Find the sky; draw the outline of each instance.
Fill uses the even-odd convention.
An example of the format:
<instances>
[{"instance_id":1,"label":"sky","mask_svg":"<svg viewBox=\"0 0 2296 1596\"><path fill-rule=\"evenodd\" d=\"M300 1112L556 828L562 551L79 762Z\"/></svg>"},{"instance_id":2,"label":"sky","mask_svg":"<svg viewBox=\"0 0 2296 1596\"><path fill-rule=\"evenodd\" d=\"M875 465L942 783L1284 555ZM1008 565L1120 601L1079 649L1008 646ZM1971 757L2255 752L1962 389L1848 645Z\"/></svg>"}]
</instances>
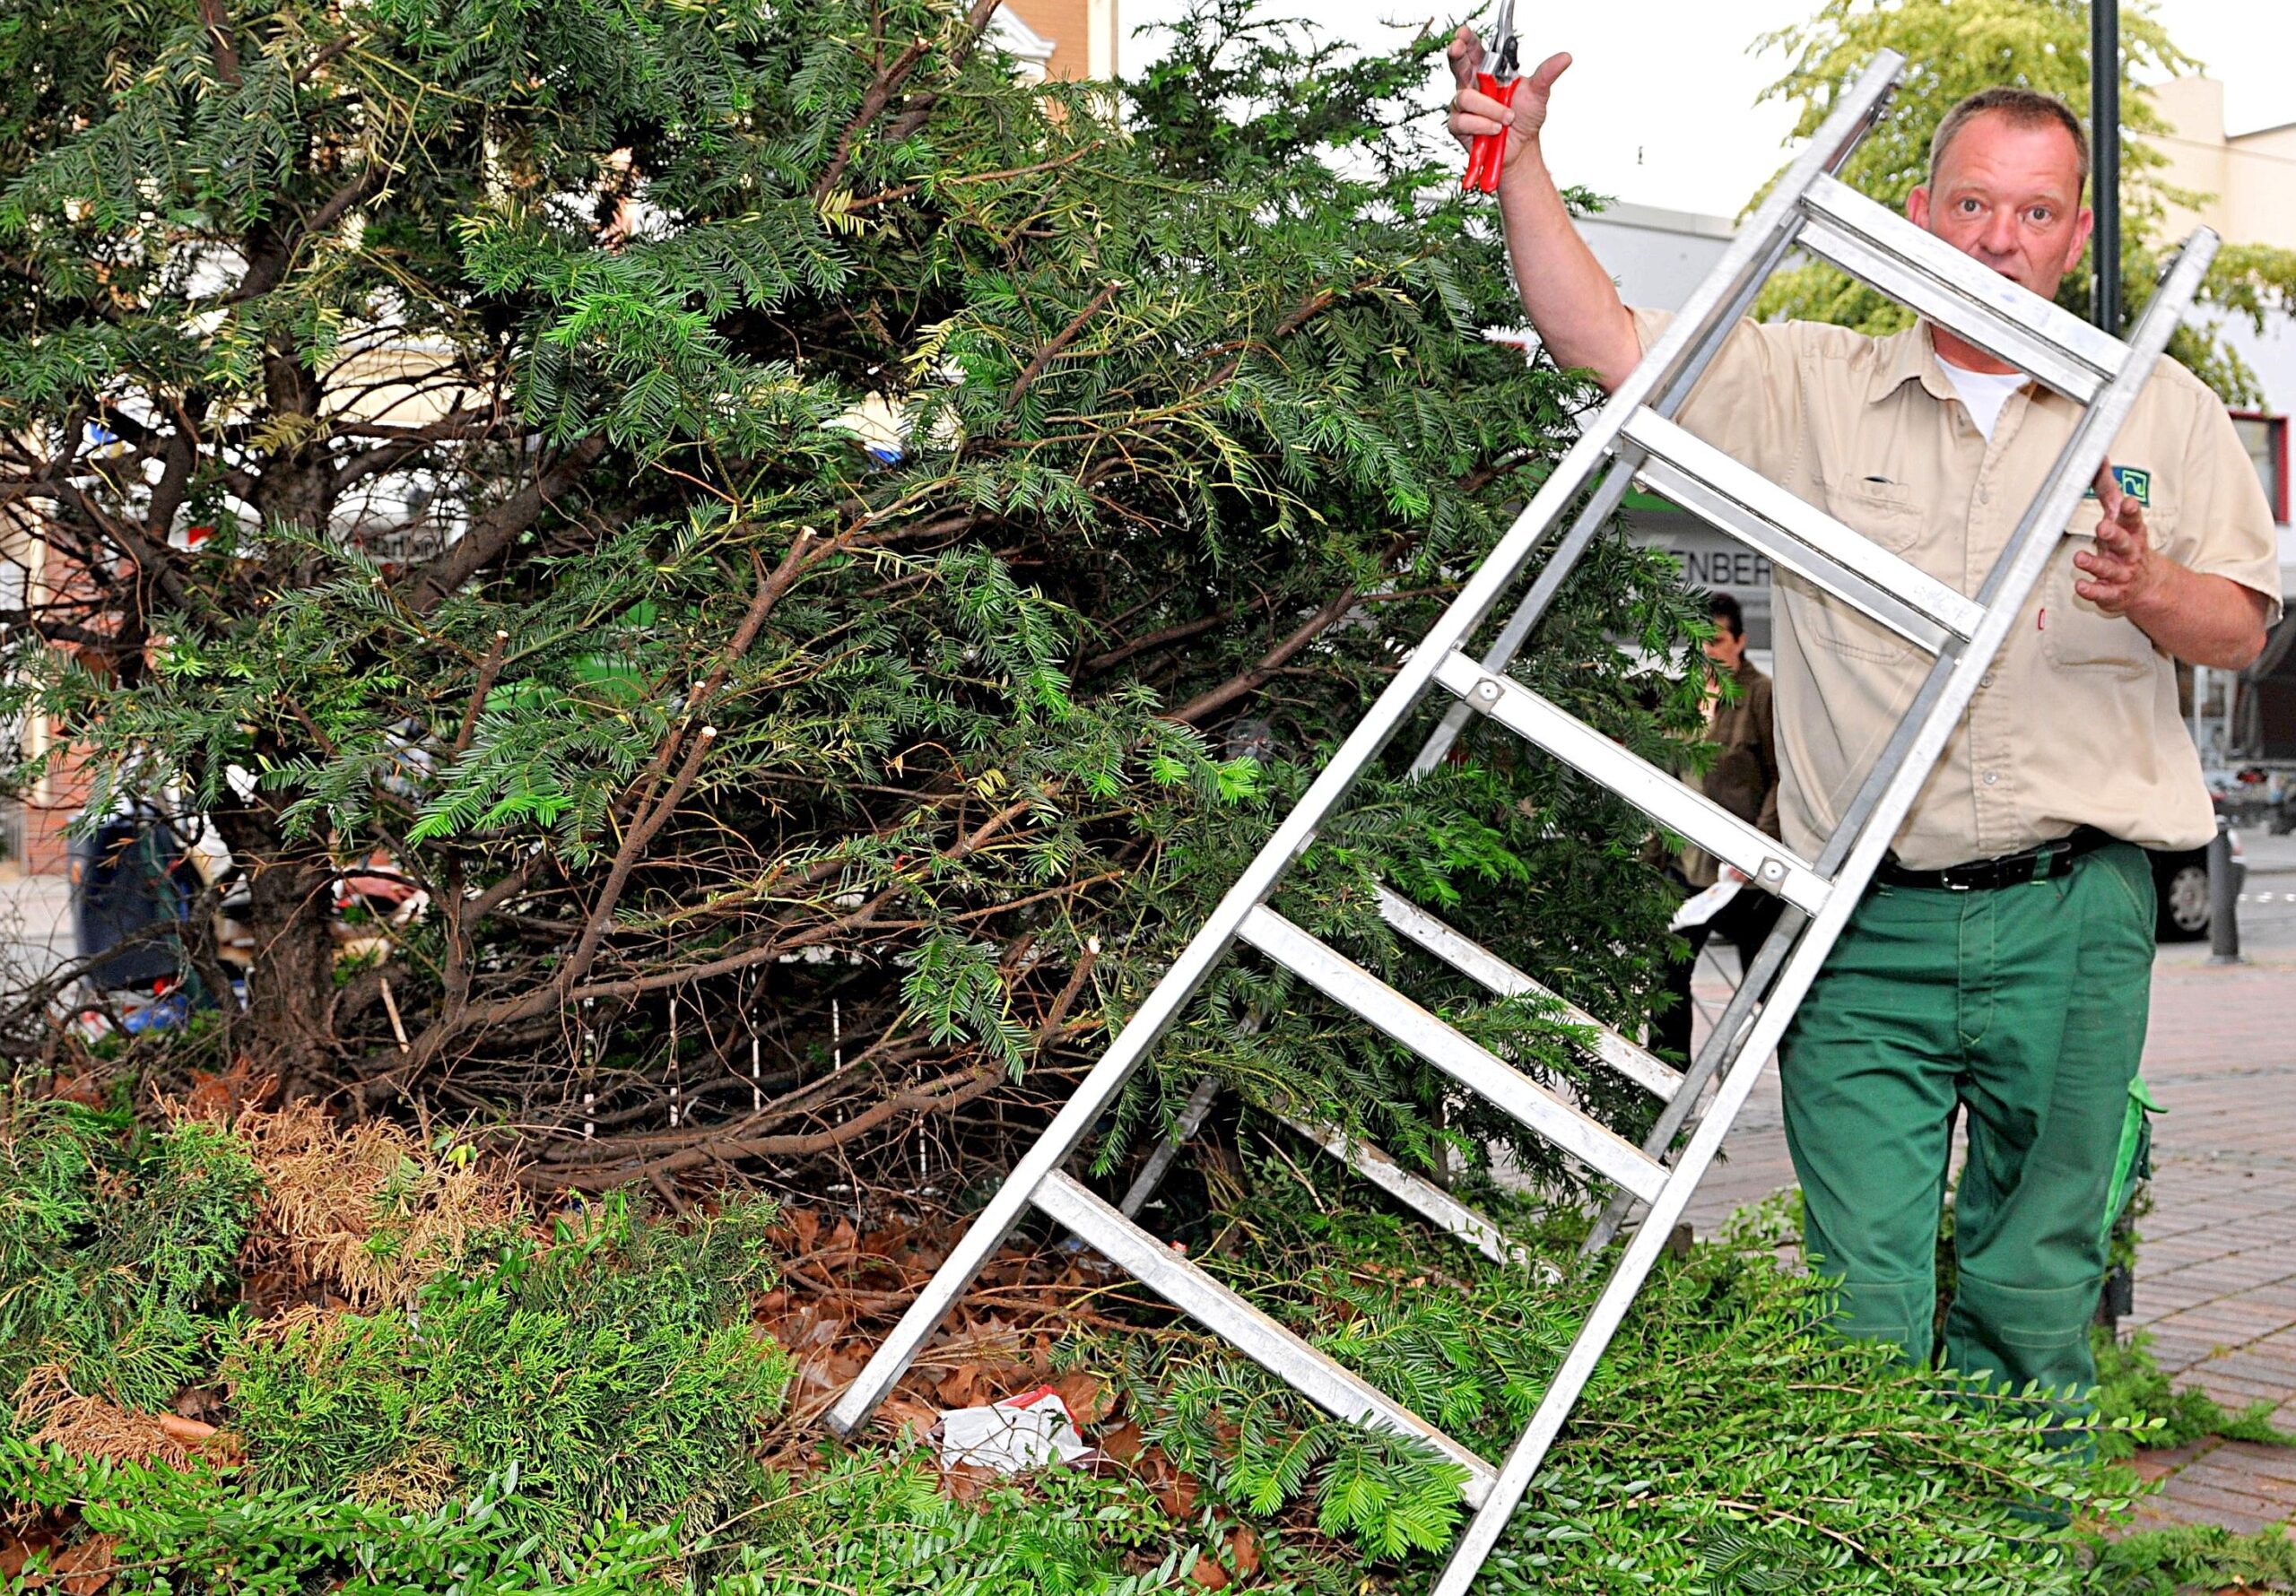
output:
<instances>
[{"instance_id":1,"label":"sky","mask_svg":"<svg viewBox=\"0 0 2296 1596\"><path fill-rule=\"evenodd\" d=\"M1817 8L1813 0L1608 0L1559 5L1517 0L1526 68L1557 48L1570 50L1575 64L1559 84L1546 138L1549 162L1559 177L1624 202L1732 217L1783 161L1793 108L1779 101L1756 106L1755 96L1785 71L1785 56L1748 53L1757 35L1807 19ZM2296 5L2273 0L2160 0L2156 12L2172 39L2225 83L2227 131L2235 134L2296 120ZM1408 39L1432 15L1448 22L1464 12L1403 0L1266 0L1271 15L1309 15L1325 30L1363 46ZM1185 0L1118 0L1127 76L1160 52L1155 38L1129 37L1136 27L1178 14ZM1448 93L1448 77L1427 90L1431 108Z\"/></svg>"}]
</instances>

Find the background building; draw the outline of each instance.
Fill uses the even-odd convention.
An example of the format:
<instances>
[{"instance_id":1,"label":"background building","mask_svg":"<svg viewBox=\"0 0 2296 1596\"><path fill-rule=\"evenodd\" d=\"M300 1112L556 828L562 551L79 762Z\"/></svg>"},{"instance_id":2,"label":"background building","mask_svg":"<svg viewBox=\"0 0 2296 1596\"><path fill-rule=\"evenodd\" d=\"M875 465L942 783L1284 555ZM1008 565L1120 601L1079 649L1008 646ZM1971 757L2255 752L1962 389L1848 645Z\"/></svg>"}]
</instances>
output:
<instances>
[{"instance_id":1,"label":"background building","mask_svg":"<svg viewBox=\"0 0 2296 1596\"><path fill-rule=\"evenodd\" d=\"M2155 102L2172 131L2152 143L2167 160L2165 181L2200 196L2196 208L2171 207L2168 221L2172 234L2205 221L2230 242L2296 249L2296 122L2232 134L2225 127L2223 83L2203 75L2161 83L2154 89ZM2204 672L2196 689L2196 735L2205 750L2230 765L2252 760L2296 763L2296 620L2277 629L2258 664L2235 680ZM2257 410L2234 413L2280 523L2283 590L2296 593L2296 528L2291 519L2289 412L2296 406L2296 318L2286 305L2269 315L2261 333L2245 319L2231 319L2222 327L2226 340L2257 372L2266 400Z\"/></svg>"},{"instance_id":2,"label":"background building","mask_svg":"<svg viewBox=\"0 0 2296 1596\"><path fill-rule=\"evenodd\" d=\"M992 19L991 34L1038 76L1074 80L1112 77L1117 71L1118 39L1118 0L1004 0Z\"/></svg>"}]
</instances>

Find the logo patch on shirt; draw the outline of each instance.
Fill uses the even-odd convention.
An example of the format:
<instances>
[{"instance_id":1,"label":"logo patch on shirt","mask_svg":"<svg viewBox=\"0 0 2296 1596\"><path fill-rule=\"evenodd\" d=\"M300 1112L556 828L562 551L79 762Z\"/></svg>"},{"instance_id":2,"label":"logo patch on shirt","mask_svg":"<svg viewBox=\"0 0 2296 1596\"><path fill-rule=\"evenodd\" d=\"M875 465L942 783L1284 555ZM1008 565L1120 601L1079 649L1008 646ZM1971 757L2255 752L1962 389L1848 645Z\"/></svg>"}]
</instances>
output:
<instances>
[{"instance_id":1,"label":"logo patch on shirt","mask_svg":"<svg viewBox=\"0 0 2296 1596\"><path fill-rule=\"evenodd\" d=\"M2111 468L2117 484L2125 496L2149 508L2151 475L2149 469L2125 465L2116 465ZM2087 499L2097 498L2092 485L2083 496Z\"/></svg>"}]
</instances>

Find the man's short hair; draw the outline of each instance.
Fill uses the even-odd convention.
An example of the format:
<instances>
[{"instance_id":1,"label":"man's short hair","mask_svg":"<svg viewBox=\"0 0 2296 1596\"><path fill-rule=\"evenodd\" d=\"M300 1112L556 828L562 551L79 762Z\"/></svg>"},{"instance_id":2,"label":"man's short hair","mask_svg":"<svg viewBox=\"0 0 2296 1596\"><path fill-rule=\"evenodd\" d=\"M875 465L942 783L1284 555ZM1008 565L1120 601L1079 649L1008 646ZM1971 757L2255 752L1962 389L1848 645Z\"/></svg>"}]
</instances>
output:
<instances>
[{"instance_id":1,"label":"man's short hair","mask_svg":"<svg viewBox=\"0 0 2296 1596\"><path fill-rule=\"evenodd\" d=\"M1718 622L1726 623L1730 635L1742 638L1745 635L1743 610L1739 601L1729 593L1716 593L1709 595L1709 617Z\"/></svg>"},{"instance_id":2,"label":"man's short hair","mask_svg":"<svg viewBox=\"0 0 2296 1596\"><path fill-rule=\"evenodd\" d=\"M1930 145L1928 181L1934 184L1945 151L1968 123L1981 115L1998 114L2018 127L2060 126L2071 136L2078 157L2075 202L2085 189L2091 169L2091 150L2087 133L2079 118L2061 100L2044 92L2016 86L1996 86L1967 96L1951 108L1935 131Z\"/></svg>"}]
</instances>

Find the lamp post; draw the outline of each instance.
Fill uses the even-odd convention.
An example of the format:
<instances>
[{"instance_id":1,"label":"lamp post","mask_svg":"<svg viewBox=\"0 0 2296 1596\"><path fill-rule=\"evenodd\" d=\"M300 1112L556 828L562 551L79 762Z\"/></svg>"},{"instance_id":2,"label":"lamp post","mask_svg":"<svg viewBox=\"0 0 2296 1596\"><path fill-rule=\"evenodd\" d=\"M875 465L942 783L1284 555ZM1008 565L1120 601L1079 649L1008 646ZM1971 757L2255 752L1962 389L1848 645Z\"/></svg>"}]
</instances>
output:
<instances>
[{"instance_id":1,"label":"lamp post","mask_svg":"<svg viewBox=\"0 0 2296 1596\"><path fill-rule=\"evenodd\" d=\"M2119 178L2119 53L2117 0L2091 0L2092 125L2092 180L2093 289L2092 317L2100 328L2115 337L2119 335L2121 317Z\"/></svg>"}]
</instances>

